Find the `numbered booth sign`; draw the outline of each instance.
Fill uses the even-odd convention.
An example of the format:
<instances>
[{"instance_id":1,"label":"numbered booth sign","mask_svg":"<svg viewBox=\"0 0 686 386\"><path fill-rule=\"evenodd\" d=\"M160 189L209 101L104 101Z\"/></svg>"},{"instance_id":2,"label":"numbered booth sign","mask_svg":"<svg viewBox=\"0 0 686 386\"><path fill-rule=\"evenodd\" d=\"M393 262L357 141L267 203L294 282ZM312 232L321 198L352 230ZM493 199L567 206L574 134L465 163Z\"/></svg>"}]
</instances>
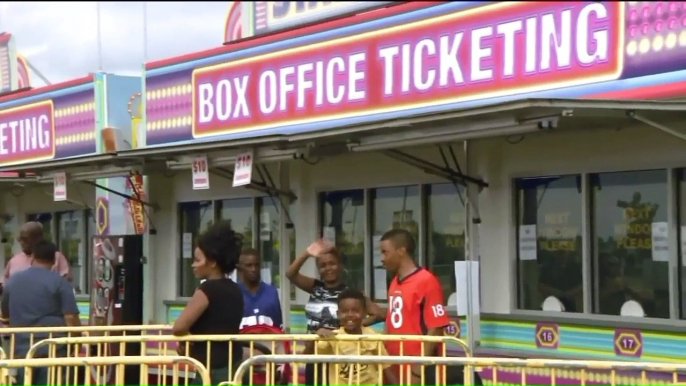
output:
<instances>
[{"instance_id":1,"label":"numbered booth sign","mask_svg":"<svg viewBox=\"0 0 686 386\"><path fill-rule=\"evenodd\" d=\"M624 329L616 329L614 335L614 350L616 355L629 357L640 358L642 354L643 343L642 342L642 334L640 330Z\"/></svg>"},{"instance_id":2,"label":"numbered booth sign","mask_svg":"<svg viewBox=\"0 0 686 386\"><path fill-rule=\"evenodd\" d=\"M209 175L207 157L205 156L195 157L192 164L192 176L193 190L200 190L209 189Z\"/></svg>"},{"instance_id":3,"label":"numbered booth sign","mask_svg":"<svg viewBox=\"0 0 686 386\"><path fill-rule=\"evenodd\" d=\"M538 348L557 349L559 344L559 328L557 324L553 323L537 323L536 327L535 338L536 344Z\"/></svg>"}]
</instances>

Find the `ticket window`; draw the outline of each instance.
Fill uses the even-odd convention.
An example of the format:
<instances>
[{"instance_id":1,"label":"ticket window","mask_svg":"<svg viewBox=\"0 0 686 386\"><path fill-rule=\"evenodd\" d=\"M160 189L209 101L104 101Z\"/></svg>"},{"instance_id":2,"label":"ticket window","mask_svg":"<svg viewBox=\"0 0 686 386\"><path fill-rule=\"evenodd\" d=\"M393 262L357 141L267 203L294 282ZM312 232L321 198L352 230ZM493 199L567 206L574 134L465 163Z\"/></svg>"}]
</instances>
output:
<instances>
[{"instance_id":1,"label":"ticket window","mask_svg":"<svg viewBox=\"0 0 686 386\"><path fill-rule=\"evenodd\" d=\"M418 185L380 188L371 190L372 220L372 295L374 300L381 301L386 301L388 287L392 278L381 264L380 259L380 240L384 233L392 229L404 229L410 232L414 237L416 246L413 257L419 257L419 246L422 241L419 236L419 225L421 221L421 210L420 189Z\"/></svg>"}]
</instances>

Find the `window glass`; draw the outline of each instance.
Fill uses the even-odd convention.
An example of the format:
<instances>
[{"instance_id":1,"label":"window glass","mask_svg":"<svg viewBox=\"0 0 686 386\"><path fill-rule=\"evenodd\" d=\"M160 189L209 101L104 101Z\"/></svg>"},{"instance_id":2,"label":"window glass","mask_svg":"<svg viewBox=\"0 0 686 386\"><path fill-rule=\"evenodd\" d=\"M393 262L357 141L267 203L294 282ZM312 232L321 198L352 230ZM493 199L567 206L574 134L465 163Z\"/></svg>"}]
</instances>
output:
<instances>
[{"instance_id":1,"label":"window glass","mask_svg":"<svg viewBox=\"0 0 686 386\"><path fill-rule=\"evenodd\" d=\"M582 227L581 176L562 176L557 177L520 179L516 181L518 208L517 212L519 304L520 309L555 311L583 312Z\"/></svg>"},{"instance_id":2,"label":"window glass","mask_svg":"<svg viewBox=\"0 0 686 386\"><path fill-rule=\"evenodd\" d=\"M27 222L32 222L32 221L41 223L43 227L43 233L46 240L54 241L52 234L52 223L53 217L52 213L37 213L35 214L29 214L27 217Z\"/></svg>"},{"instance_id":3,"label":"window glass","mask_svg":"<svg viewBox=\"0 0 686 386\"><path fill-rule=\"evenodd\" d=\"M18 235L19 225L15 216L10 216L8 220L2 223L2 234L0 235L2 238L4 251L4 260L5 266L9 261L14 253L18 251L19 247L18 243L16 242Z\"/></svg>"},{"instance_id":4,"label":"window glass","mask_svg":"<svg viewBox=\"0 0 686 386\"><path fill-rule=\"evenodd\" d=\"M459 190L454 184L435 184L427 186L428 198L428 233L429 237L428 250L428 267L439 279L443 289L444 299L449 306L454 306L448 300L456 291L455 271L454 266L454 261L464 261L465 257L465 214L464 195L461 186Z\"/></svg>"},{"instance_id":5,"label":"window glass","mask_svg":"<svg viewBox=\"0 0 686 386\"><path fill-rule=\"evenodd\" d=\"M222 200L217 202L218 207L219 219L226 220L230 222L234 231L243 236L243 247L245 248L252 247L253 233L254 199L252 198L245 198L241 199L234 199Z\"/></svg>"},{"instance_id":6,"label":"window glass","mask_svg":"<svg viewBox=\"0 0 686 386\"><path fill-rule=\"evenodd\" d=\"M379 245L381 236L389 230L399 228L408 230L414 236L416 245L420 246L419 233L419 224L421 220L419 187L414 185L400 187L380 188L372 190L373 215L372 220L373 237L372 242L372 295L374 300L385 301L387 297L387 289L392 279L392 274L387 272L380 262L380 250ZM415 251L415 258L418 258L418 251Z\"/></svg>"},{"instance_id":7,"label":"window glass","mask_svg":"<svg viewBox=\"0 0 686 386\"><path fill-rule=\"evenodd\" d=\"M365 286L364 252L365 248L365 223L364 190L347 190L322 193L321 197L322 207L322 238L334 239L346 271L345 280L348 285L359 290L364 290Z\"/></svg>"},{"instance_id":8,"label":"window glass","mask_svg":"<svg viewBox=\"0 0 686 386\"><path fill-rule=\"evenodd\" d=\"M64 255L68 261L73 279L73 285L77 294L86 294L87 269L86 249L87 245L85 223L85 213L82 211L68 211L57 213L57 228L58 240L57 244L59 249Z\"/></svg>"},{"instance_id":9,"label":"window glass","mask_svg":"<svg viewBox=\"0 0 686 386\"><path fill-rule=\"evenodd\" d=\"M199 234L207 229L213 223L214 217L213 205L211 201L203 201L199 202L192 202L179 204L181 243L180 250L180 291L179 295L183 297L191 297L199 284L199 280L195 278L192 270L193 252L195 246L195 242Z\"/></svg>"},{"instance_id":10,"label":"window glass","mask_svg":"<svg viewBox=\"0 0 686 386\"><path fill-rule=\"evenodd\" d=\"M258 247L261 254L262 264L262 280L266 282L271 282L276 288L280 288L279 250L280 246L280 237L279 230L280 216L277 207L279 203L277 198L263 197L260 201L259 243Z\"/></svg>"},{"instance_id":11,"label":"window glass","mask_svg":"<svg viewBox=\"0 0 686 386\"><path fill-rule=\"evenodd\" d=\"M596 174L591 176L593 207L594 251L596 279L594 283L594 311L604 314L613 315L642 313L649 317L669 318L669 297L668 274L669 246L667 239L667 171L663 170Z\"/></svg>"}]
</instances>

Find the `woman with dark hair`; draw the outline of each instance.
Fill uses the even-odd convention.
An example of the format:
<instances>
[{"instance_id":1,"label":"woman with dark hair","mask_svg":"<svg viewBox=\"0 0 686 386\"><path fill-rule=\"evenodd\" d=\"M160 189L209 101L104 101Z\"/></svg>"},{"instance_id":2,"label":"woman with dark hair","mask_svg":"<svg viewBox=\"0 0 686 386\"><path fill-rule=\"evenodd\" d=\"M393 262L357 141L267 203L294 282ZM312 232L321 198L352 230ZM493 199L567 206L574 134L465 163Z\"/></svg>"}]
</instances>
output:
<instances>
[{"instance_id":1,"label":"woman with dark hair","mask_svg":"<svg viewBox=\"0 0 686 386\"><path fill-rule=\"evenodd\" d=\"M193 258L192 267L195 277L204 280L197 289L173 325L172 331L174 335L181 336L189 334L198 335L219 335L238 334L242 318L243 304L243 295L238 285L227 276L235 270L242 248L242 237L233 231L229 222L221 221L216 223L199 236ZM210 370L213 385L230 380L232 375L229 371L229 342L211 342L209 364L207 358L207 342L192 342L190 346L190 356L207 365ZM242 345L234 343L232 349L232 368L234 372L242 358ZM185 344L181 343L179 349L180 354L185 354ZM196 377L195 381L202 381ZM226 305L231 305L230 310Z\"/></svg>"},{"instance_id":2,"label":"woman with dark hair","mask_svg":"<svg viewBox=\"0 0 686 386\"><path fill-rule=\"evenodd\" d=\"M347 284L342 280L343 268L338 251L332 243L322 240L318 240L310 245L307 249L296 258L287 270L286 275L290 282L300 289L310 294L305 310L307 321L307 333L316 333L321 327L333 330L339 328L338 309L338 297L342 291L348 288ZM368 326L385 319L385 312L367 298L367 311L368 317L364 319L363 325ZM300 273L301 268L310 257L316 257L316 265L320 279L307 276ZM314 364L307 364L306 369L306 385L322 384L322 368L318 369L317 382L314 381L315 368ZM313 352L313 344L309 344L305 349L305 352Z\"/></svg>"}]
</instances>

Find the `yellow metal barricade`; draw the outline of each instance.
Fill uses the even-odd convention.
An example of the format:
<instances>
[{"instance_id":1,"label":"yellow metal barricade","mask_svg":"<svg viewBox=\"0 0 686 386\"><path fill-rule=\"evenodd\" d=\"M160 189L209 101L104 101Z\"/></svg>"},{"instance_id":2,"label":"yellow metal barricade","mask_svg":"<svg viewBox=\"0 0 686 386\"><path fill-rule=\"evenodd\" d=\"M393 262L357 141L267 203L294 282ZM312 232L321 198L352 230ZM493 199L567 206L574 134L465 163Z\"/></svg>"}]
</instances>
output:
<instances>
[{"instance_id":1,"label":"yellow metal barricade","mask_svg":"<svg viewBox=\"0 0 686 386\"><path fill-rule=\"evenodd\" d=\"M139 366L140 377L137 381L141 385L148 385L147 366L161 362L174 369L175 379L177 381L181 373L180 368L194 367L204 386L211 384L209 371L199 362L193 358L182 356L152 357L146 356L113 356L107 357L61 358L22 359L8 360L0 360L0 371L6 374L8 369L17 369L24 372L24 385L32 385L33 379L33 369L46 367L52 370L48 385L92 385L89 370L91 366L115 366L115 385L124 385L124 366ZM86 379L69 378L61 369L66 368L77 368L85 367ZM3 378L3 382L8 381Z\"/></svg>"},{"instance_id":2,"label":"yellow metal barricade","mask_svg":"<svg viewBox=\"0 0 686 386\"><path fill-rule=\"evenodd\" d=\"M120 354L145 355L149 352L148 346L151 342L157 344L161 347L156 353L163 356L172 354L176 356L176 349L181 348L179 353L184 354L189 353L191 344L204 344L206 349L198 351L206 353L208 365L211 361L211 345L215 343L228 344L228 361L227 365L228 373L232 375L236 364L257 355L272 354L294 355L284 351L281 343L289 342L292 354L298 352L298 345L304 347L307 342L316 342L324 339L312 334L271 334L267 335L251 334L240 334L236 335L192 335L180 337L167 335L116 336L98 337L79 337L57 338L42 340L33 345L27 354L27 358L33 358L39 350L45 350L47 345L49 358L57 355L56 347L63 346L71 347L68 352L77 353L79 347L87 347L87 355L106 355L103 353L115 351ZM462 349L466 356L470 356L471 352L465 342L454 337L442 337L407 335L343 335L325 339L356 343L358 355L363 342L374 342L378 345L392 341L398 342L419 341L423 344L430 343L442 343L443 348L439 356L447 356L447 344L453 344ZM233 358L233 344L238 342L243 345L243 354L241 358ZM273 377L276 372L276 366L267 366L263 369L267 378ZM293 378L292 383L297 383L297 368L298 362L293 360ZM163 364L156 368L158 374L166 374L167 370ZM251 370L248 381L253 382L253 374ZM314 354L317 355L317 345L314 344ZM162 383L166 382L166 378L162 378ZM186 372L186 377L191 376ZM315 382L318 383L315 375Z\"/></svg>"},{"instance_id":3,"label":"yellow metal barricade","mask_svg":"<svg viewBox=\"0 0 686 386\"><path fill-rule=\"evenodd\" d=\"M21 336L28 339L30 348L37 340L66 336L116 336L139 335L163 335L170 334L171 326L165 325L122 325L120 326L92 326L70 327L8 327L0 328L0 337L2 340L4 352L8 354L8 359L15 359L15 352L17 337Z\"/></svg>"},{"instance_id":4,"label":"yellow metal barricade","mask_svg":"<svg viewBox=\"0 0 686 386\"><path fill-rule=\"evenodd\" d=\"M562 379L561 374L569 376L571 371L579 374L578 384L583 386L589 382L613 385L653 385L659 382L651 378L650 373L668 375L668 379L663 378L659 383L677 385L680 374L686 374L686 364L659 363L630 361L596 361L498 358L450 357L424 357L329 355L261 355L246 359L237 369L232 384L237 385L244 385L244 375L255 365L271 366L293 362L327 364L380 365L414 365L422 367L421 381L414 384L425 385L426 373L425 366L436 365L435 372L444 371L443 378L436 374L438 381L435 385L446 385L446 374L451 372L440 368L464 367L464 385L472 385L474 380L472 374L476 368L484 379L484 384L539 384L558 385ZM527 370L542 369L550 373L547 381L526 379ZM513 370L518 376L517 380L499 380L497 375L489 376L488 372L494 372L505 369ZM591 380L589 374L601 372L608 374L607 379L599 379ZM633 382L625 377L622 373L635 373L641 375ZM563 384L573 384L568 377Z\"/></svg>"}]
</instances>

